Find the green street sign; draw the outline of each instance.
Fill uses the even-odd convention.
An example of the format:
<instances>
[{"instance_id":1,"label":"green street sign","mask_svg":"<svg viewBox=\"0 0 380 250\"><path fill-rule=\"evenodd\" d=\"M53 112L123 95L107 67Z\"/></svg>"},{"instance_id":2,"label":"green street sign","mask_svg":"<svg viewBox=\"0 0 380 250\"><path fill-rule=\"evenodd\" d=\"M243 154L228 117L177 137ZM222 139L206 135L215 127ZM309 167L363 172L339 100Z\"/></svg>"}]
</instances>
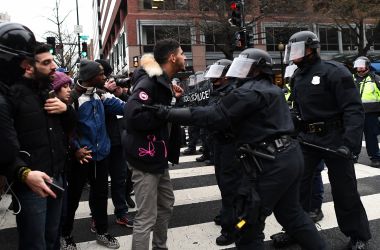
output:
<instances>
[{"instance_id":1,"label":"green street sign","mask_svg":"<svg viewBox=\"0 0 380 250\"><path fill-rule=\"evenodd\" d=\"M87 35L83 35L79 37L81 38L79 39L84 40L88 40L89 36Z\"/></svg>"}]
</instances>

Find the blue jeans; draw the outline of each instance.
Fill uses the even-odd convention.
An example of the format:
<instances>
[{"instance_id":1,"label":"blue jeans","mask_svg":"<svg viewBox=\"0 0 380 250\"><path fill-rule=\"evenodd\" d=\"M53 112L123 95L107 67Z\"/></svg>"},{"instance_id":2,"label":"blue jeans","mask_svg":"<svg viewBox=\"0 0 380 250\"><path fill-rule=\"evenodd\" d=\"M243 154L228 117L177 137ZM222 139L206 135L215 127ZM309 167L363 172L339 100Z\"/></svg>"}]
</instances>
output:
<instances>
[{"instance_id":1,"label":"blue jeans","mask_svg":"<svg viewBox=\"0 0 380 250\"><path fill-rule=\"evenodd\" d=\"M62 194L58 195L56 199L51 197L43 198L35 193L24 184L18 184L15 188L15 193L20 202L21 207L21 211L16 217L17 228L19 235L19 250L27 249L42 250L57 249L57 244L59 237L59 230L62 205ZM62 186L62 177L56 179L58 185Z\"/></svg>"}]
</instances>

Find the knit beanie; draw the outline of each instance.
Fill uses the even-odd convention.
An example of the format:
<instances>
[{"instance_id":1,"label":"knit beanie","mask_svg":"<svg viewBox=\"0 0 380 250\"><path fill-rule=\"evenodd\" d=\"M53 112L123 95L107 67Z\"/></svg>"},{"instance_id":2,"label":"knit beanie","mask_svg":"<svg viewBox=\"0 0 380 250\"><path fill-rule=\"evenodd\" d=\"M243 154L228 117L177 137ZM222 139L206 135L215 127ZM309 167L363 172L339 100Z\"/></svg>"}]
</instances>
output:
<instances>
[{"instance_id":1,"label":"knit beanie","mask_svg":"<svg viewBox=\"0 0 380 250\"><path fill-rule=\"evenodd\" d=\"M70 85L72 82L71 78L64 73L56 71L54 77L54 79L52 83L52 87L54 91L59 91L63 85L64 86L66 84Z\"/></svg>"},{"instance_id":2,"label":"knit beanie","mask_svg":"<svg viewBox=\"0 0 380 250\"><path fill-rule=\"evenodd\" d=\"M100 66L102 66L99 63L85 59L83 59L80 61L79 74L79 79L82 81L87 81L95 77L99 74L101 70Z\"/></svg>"},{"instance_id":3,"label":"knit beanie","mask_svg":"<svg viewBox=\"0 0 380 250\"><path fill-rule=\"evenodd\" d=\"M99 63L103 66L104 72L106 77L109 77L113 71L113 68L112 67L107 60L101 59L97 59L94 61Z\"/></svg>"}]
</instances>

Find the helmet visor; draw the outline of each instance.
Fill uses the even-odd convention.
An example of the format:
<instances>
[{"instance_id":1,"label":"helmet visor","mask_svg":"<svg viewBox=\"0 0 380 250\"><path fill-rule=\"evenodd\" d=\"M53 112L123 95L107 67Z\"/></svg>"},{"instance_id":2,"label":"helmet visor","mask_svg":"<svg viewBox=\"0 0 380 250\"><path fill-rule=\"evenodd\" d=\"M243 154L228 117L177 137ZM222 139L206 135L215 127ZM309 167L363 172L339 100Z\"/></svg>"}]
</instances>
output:
<instances>
[{"instance_id":1,"label":"helmet visor","mask_svg":"<svg viewBox=\"0 0 380 250\"><path fill-rule=\"evenodd\" d=\"M366 61L362 59L357 59L356 61L355 59L354 66L352 67L357 68L366 68Z\"/></svg>"},{"instance_id":2,"label":"helmet visor","mask_svg":"<svg viewBox=\"0 0 380 250\"><path fill-rule=\"evenodd\" d=\"M284 60L284 64L285 62L286 64L294 60L302 58L305 56L305 48L306 48L304 40L299 42L296 42L286 45Z\"/></svg>"},{"instance_id":3,"label":"helmet visor","mask_svg":"<svg viewBox=\"0 0 380 250\"><path fill-rule=\"evenodd\" d=\"M204 77L207 79L212 78L221 78L223 76L223 72L225 68L225 66L217 64L213 64L213 66L212 64L207 72L206 72Z\"/></svg>"},{"instance_id":4,"label":"helmet visor","mask_svg":"<svg viewBox=\"0 0 380 250\"><path fill-rule=\"evenodd\" d=\"M229 69L226 74L227 77L244 78L246 78L249 73L252 66L255 61L254 59L247 58L246 55L240 55L239 57L235 58L234 59Z\"/></svg>"}]
</instances>

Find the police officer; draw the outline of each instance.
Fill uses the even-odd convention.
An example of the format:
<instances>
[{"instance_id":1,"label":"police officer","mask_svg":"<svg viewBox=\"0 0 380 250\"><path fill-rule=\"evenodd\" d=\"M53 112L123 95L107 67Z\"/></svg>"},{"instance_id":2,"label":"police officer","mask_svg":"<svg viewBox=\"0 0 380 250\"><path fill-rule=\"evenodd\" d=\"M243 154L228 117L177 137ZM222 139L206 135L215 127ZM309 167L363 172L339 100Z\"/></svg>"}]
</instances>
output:
<instances>
[{"instance_id":1,"label":"police officer","mask_svg":"<svg viewBox=\"0 0 380 250\"><path fill-rule=\"evenodd\" d=\"M216 238L216 244L221 246L228 245L235 242L236 238L234 234L234 224L233 207L235 194L240 184L241 174L241 169L237 165L236 148L234 138L232 134L219 131L215 131L211 130L209 134L211 141L211 150L213 149L215 172L218 186L221 192L222 202L222 207L219 215L216 216L214 220L217 223L219 221L222 228L220 236ZM232 62L231 60L225 59L221 59L214 63L205 74L205 78L209 79L213 85L213 90L210 95L209 106L218 103L221 98L226 95L234 89L233 79L229 79L225 76Z\"/></svg>"},{"instance_id":2,"label":"police officer","mask_svg":"<svg viewBox=\"0 0 380 250\"><path fill-rule=\"evenodd\" d=\"M306 249L325 249L325 243L320 237L312 221L302 210L299 200L299 188L300 180L303 170L303 160L299 144L288 136L294 130L289 110L281 89L272 83L272 60L268 53L259 49L251 48L243 51L233 62L226 76L240 78L238 87L225 96L216 104L211 106L176 109L160 106L156 109L156 115L167 120L183 123L189 123L208 128L232 133L235 138L236 145L242 149L251 147L249 157L256 160L256 164L244 164L245 171L252 174L247 180L256 180L250 183L252 190L250 198L256 198L253 192L257 192L261 200L259 207L251 207L247 212L255 211L255 213L248 214L246 223L241 230L236 244L239 249L263 249L265 219L273 212L279 222L290 234L294 236L299 244ZM251 153L258 151L267 156L254 158ZM240 163L245 163L246 156L242 155L243 159ZM255 179L254 172L260 172ZM246 189L246 185L240 188Z\"/></svg>"},{"instance_id":3,"label":"police officer","mask_svg":"<svg viewBox=\"0 0 380 250\"><path fill-rule=\"evenodd\" d=\"M380 77L376 75L371 71L370 66L370 61L367 57L361 56L356 59L354 63L354 67L357 72L353 75L355 83L359 91L361 99L362 100L365 113L364 132L367 153L371 160L371 166L378 168L380 167L380 154L377 137L380 132L378 117L380 110L380 92L379 87Z\"/></svg>"},{"instance_id":4,"label":"police officer","mask_svg":"<svg viewBox=\"0 0 380 250\"><path fill-rule=\"evenodd\" d=\"M318 37L311 31L301 31L292 35L287 46L286 59L297 65L298 69L293 77L292 89L295 105L302 120L301 129L299 140L309 143L307 147L305 142L302 147L305 163L305 167L300 194L301 203L306 211L310 212L311 184L315 169L323 159L328 169L329 177L333 192L334 205L339 227L344 234L350 238L349 247L353 249L366 249L366 243L371 237L367 215L358 194L352 152L360 152L364 120L364 113L359 94L355 87L351 73L342 65L332 61L321 61L319 52L320 44ZM310 143L323 147L337 150L337 154L329 153L325 150L320 150L310 147Z\"/></svg>"}]
</instances>

